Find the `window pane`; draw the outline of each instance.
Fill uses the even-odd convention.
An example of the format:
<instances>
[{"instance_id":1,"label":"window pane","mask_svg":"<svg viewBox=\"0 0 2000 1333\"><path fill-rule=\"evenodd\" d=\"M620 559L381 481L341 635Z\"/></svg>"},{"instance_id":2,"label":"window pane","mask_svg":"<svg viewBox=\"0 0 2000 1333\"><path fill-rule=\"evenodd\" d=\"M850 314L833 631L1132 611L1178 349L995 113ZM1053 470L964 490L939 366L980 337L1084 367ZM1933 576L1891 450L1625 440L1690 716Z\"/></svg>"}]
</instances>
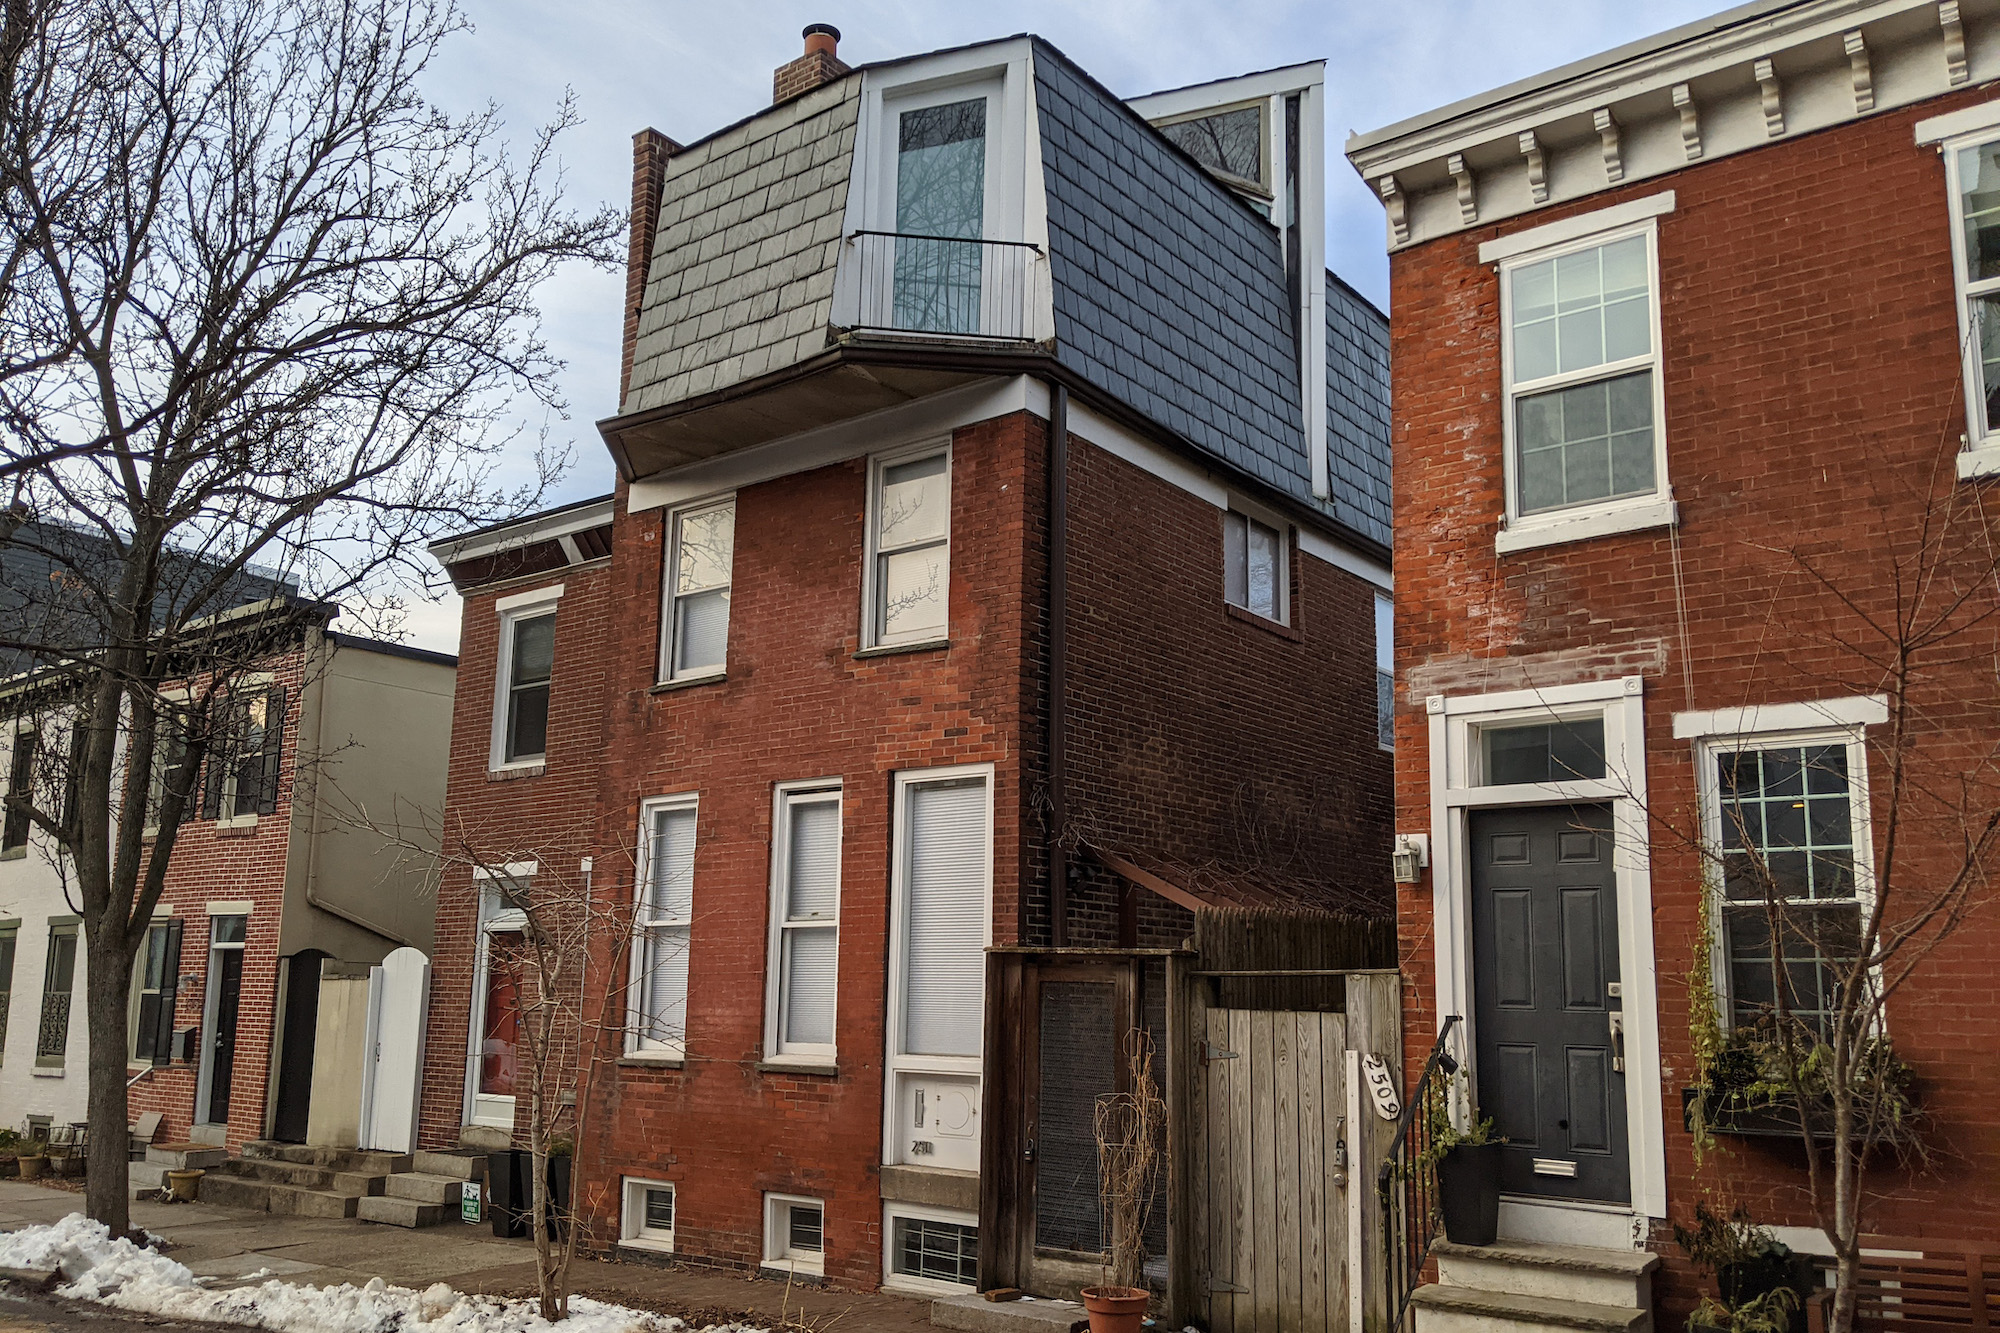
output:
<instances>
[{"instance_id":1,"label":"window pane","mask_svg":"<svg viewBox=\"0 0 2000 1333\"><path fill-rule=\"evenodd\" d=\"M790 835L787 853L788 882L785 915L791 921L831 920L837 912L839 888L840 805L834 800L797 801L789 806Z\"/></svg>"},{"instance_id":2,"label":"window pane","mask_svg":"<svg viewBox=\"0 0 2000 1333\"><path fill-rule=\"evenodd\" d=\"M1971 304L1971 313L1977 327L1985 428L1989 433L2000 428L2000 296L1974 298Z\"/></svg>"},{"instance_id":3,"label":"window pane","mask_svg":"<svg viewBox=\"0 0 2000 1333\"><path fill-rule=\"evenodd\" d=\"M937 456L887 467L882 470L877 536L877 550L886 551L943 539L949 533L949 487L946 456Z\"/></svg>"},{"instance_id":4,"label":"window pane","mask_svg":"<svg viewBox=\"0 0 2000 1333\"><path fill-rule=\"evenodd\" d=\"M674 603L675 625L675 658L672 669L675 675L693 671L719 669L725 665L730 599L730 591L727 587L680 597Z\"/></svg>"},{"instance_id":5,"label":"window pane","mask_svg":"<svg viewBox=\"0 0 2000 1333\"><path fill-rule=\"evenodd\" d=\"M547 684L514 689L509 705L509 721L506 754L507 762L545 755L550 688Z\"/></svg>"},{"instance_id":6,"label":"window pane","mask_svg":"<svg viewBox=\"0 0 2000 1333\"><path fill-rule=\"evenodd\" d=\"M554 615L546 615L517 621L514 625L514 645L511 663L511 682L517 685L548 680L552 674Z\"/></svg>"},{"instance_id":7,"label":"window pane","mask_svg":"<svg viewBox=\"0 0 2000 1333\"><path fill-rule=\"evenodd\" d=\"M946 630L945 578L948 547L942 544L883 556L880 562L880 594L882 601L878 633L882 639L899 639Z\"/></svg>"},{"instance_id":8,"label":"window pane","mask_svg":"<svg viewBox=\"0 0 2000 1333\"><path fill-rule=\"evenodd\" d=\"M907 799L904 995L904 1052L912 1054L978 1056L982 1038L986 859L988 852L986 793L983 781L911 787Z\"/></svg>"},{"instance_id":9,"label":"window pane","mask_svg":"<svg viewBox=\"0 0 2000 1333\"><path fill-rule=\"evenodd\" d=\"M976 242L984 235L985 100L981 98L906 112L901 115L897 172L897 214L894 289L894 323L897 328L937 332L979 333L984 247Z\"/></svg>"},{"instance_id":10,"label":"window pane","mask_svg":"<svg viewBox=\"0 0 2000 1333\"><path fill-rule=\"evenodd\" d=\"M674 1223L674 1196L672 1190L648 1188L644 1192L644 1226L649 1229L672 1230Z\"/></svg>"},{"instance_id":11,"label":"window pane","mask_svg":"<svg viewBox=\"0 0 2000 1333\"><path fill-rule=\"evenodd\" d=\"M1643 372L1535 395L1516 401L1516 446L1519 469L1518 512L1524 514L1652 491L1655 487L1651 371Z\"/></svg>"},{"instance_id":12,"label":"window pane","mask_svg":"<svg viewBox=\"0 0 2000 1333\"><path fill-rule=\"evenodd\" d=\"M977 1285L978 1234L976 1227L924 1219L896 1218L894 1243L895 1271L901 1274L966 1285Z\"/></svg>"},{"instance_id":13,"label":"window pane","mask_svg":"<svg viewBox=\"0 0 2000 1333\"><path fill-rule=\"evenodd\" d=\"M2000 276L2000 143L1989 143L1961 150L1957 156L1964 230L1965 263L1968 278L1973 282Z\"/></svg>"},{"instance_id":14,"label":"window pane","mask_svg":"<svg viewBox=\"0 0 2000 1333\"><path fill-rule=\"evenodd\" d=\"M685 921L692 916L692 876L697 812L692 809L671 809L655 812L649 858L649 893L645 908L647 919Z\"/></svg>"},{"instance_id":15,"label":"window pane","mask_svg":"<svg viewBox=\"0 0 2000 1333\"><path fill-rule=\"evenodd\" d=\"M218 916L211 919L212 941L216 944L239 944L244 942L247 918L243 916Z\"/></svg>"},{"instance_id":16,"label":"window pane","mask_svg":"<svg viewBox=\"0 0 2000 1333\"><path fill-rule=\"evenodd\" d=\"M1241 514L1226 511L1223 517L1223 537L1225 572L1225 600L1234 605L1245 605L1248 600L1248 520Z\"/></svg>"},{"instance_id":17,"label":"window pane","mask_svg":"<svg viewBox=\"0 0 2000 1333\"><path fill-rule=\"evenodd\" d=\"M815 1253L821 1252L823 1247L823 1211L819 1205L795 1205L788 1205L788 1228L787 1247L792 1252Z\"/></svg>"},{"instance_id":18,"label":"window pane","mask_svg":"<svg viewBox=\"0 0 2000 1333\"><path fill-rule=\"evenodd\" d=\"M1262 162L1262 107L1252 105L1159 127L1163 135L1208 169L1261 184L1265 183Z\"/></svg>"},{"instance_id":19,"label":"window pane","mask_svg":"<svg viewBox=\"0 0 2000 1333\"><path fill-rule=\"evenodd\" d=\"M732 504L680 516L676 544L675 592L682 595L728 585L732 577L734 512Z\"/></svg>"},{"instance_id":20,"label":"window pane","mask_svg":"<svg viewBox=\"0 0 2000 1333\"><path fill-rule=\"evenodd\" d=\"M1484 785L1504 785L1598 779L1605 777L1604 726L1601 716L1557 722L1482 728L1480 734L1483 755Z\"/></svg>"},{"instance_id":21,"label":"window pane","mask_svg":"<svg viewBox=\"0 0 2000 1333\"><path fill-rule=\"evenodd\" d=\"M1248 536L1248 610L1275 620L1278 613L1278 582L1280 559L1277 533L1269 527L1251 520L1247 522Z\"/></svg>"},{"instance_id":22,"label":"window pane","mask_svg":"<svg viewBox=\"0 0 2000 1333\"><path fill-rule=\"evenodd\" d=\"M1852 803L1846 746L1779 747L1719 754L1716 761L1725 895L1734 900L1851 898L1855 891Z\"/></svg>"},{"instance_id":23,"label":"window pane","mask_svg":"<svg viewBox=\"0 0 2000 1333\"><path fill-rule=\"evenodd\" d=\"M1513 270L1510 286L1513 382L1526 383L1560 372L1567 373L1646 354L1651 350L1650 280L1645 237L1635 236Z\"/></svg>"},{"instance_id":24,"label":"window pane","mask_svg":"<svg viewBox=\"0 0 2000 1333\"><path fill-rule=\"evenodd\" d=\"M687 927L660 927L647 932L642 958L640 1033L642 1044L679 1044L684 1041L687 1009L689 931Z\"/></svg>"},{"instance_id":25,"label":"window pane","mask_svg":"<svg viewBox=\"0 0 2000 1333\"><path fill-rule=\"evenodd\" d=\"M783 1044L833 1045L837 964L837 930L832 926L790 928L784 931L784 1029L780 1035Z\"/></svg>"}]
</instances>

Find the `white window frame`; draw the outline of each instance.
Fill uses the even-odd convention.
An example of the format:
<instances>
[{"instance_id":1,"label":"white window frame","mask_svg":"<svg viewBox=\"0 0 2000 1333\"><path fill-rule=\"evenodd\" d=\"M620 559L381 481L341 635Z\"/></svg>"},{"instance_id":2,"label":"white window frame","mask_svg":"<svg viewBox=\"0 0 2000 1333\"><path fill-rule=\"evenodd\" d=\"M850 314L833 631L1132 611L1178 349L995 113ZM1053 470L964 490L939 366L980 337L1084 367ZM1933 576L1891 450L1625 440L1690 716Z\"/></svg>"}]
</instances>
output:
<instances>
[{"instance_id":1,"label":"white window frame","mask_svg":"<svg viewBox=\"0 0 2000 1333\"><path fill-rule=\"evenodd\" d=\"M241 902L209 902L205 909L209 924L209 937L205 944L205 968L203 1010L200 1032L201 1051L198 1066L194 1123L198 1125L223 1124L211 1120L211 1099L215 1052L214 1039L220 1002L220 954L232 951L244 954L247 967L247 947L251 914ZM215 921L223 918L240 918L243 923L243 938L236 941L218 941L215 937ZM243 1001L242 989L239 985L239 1028ZM235 1054L232 1048L232 1067Z\"/></svg>"},{"instance_id":2,"label":"white window frame","mask_svg":"<svg viewBox=\"0 0 2000 1333\"><path fill-rule=\"evenodd\" d=\"M1393 597L1389 592L1376 591L1373 598L1374 610L1376 673L1377 679L1377 740L1379 750L1393 754L1395 749L1394 728L1394 660L1393 635L1394 616ZM1384 676L1388 683L1388 696L1385 707L1382 690Z\"/></svg>"},{"instance_id":3,"label":"white window frame","mask_svg":"<svg viewBox=\"0 0 2000 1333\"><path fill-rule=\"evenodd\" d=\"M627 1176L622 1178L622 1203L619 1246L670 1254L674 1252L674 1227L662 1229L650 1226L645 1222L644 1195L649 1190L665 1190L672 1196L676 1226L679 1218L679 1206L676 1185L672 1182L655 1179Z\"/></svg>"},{"instance_id":4,"label":"white window frame","mask_svg":"<svg viewBox=\"0 0 2000 1333\"><path fill-rule=\"evenodd\" d=\"M1668 193L1662 206L1631 222L1629 206L1607 211L1601 226L1582 232L1588 217L1551 225L1549 243L1535 245L1533 232L1504 239L1523 242L1522 246L1502 245L1503 254L1483 246L1481 259L1495 259L1499 286L1502 391L1501 395L1505 520L1495 545L1501 553L1674 524L1676 517L1668 469L1658 249L1657 213L1672 209L1673 196ZM1516 401L1583 384L1621 377L1639 371L1651 371L1655 487L1652 492L1580 504L1526 515L1520 512L1516 428ZM1520 268L1634 237L1645 237L1649 282L1650 351L1645 355L1548 376L1516 386L1513 379L1512 275Z\"/></svg>"},{"instance_id":5,"label":"white window frame","mask_svg":"<svg viewBox=\"0 0 2000 1333\"><path fill-rule=\"evenodd\" d=\"M510 682L516 623L541 616L556 614L565 585L558 584L497 599L494 605L499 619L492 729L489 757L489 771L497 772L543 767L547 762L546 739L543 755L509 760L507 756L507 730L511 686ZM553 705L553 667L549 695Z\"/></svg>"},{"instance_id":6,"label":"white window frame","mask_svg":"<svg viewBox=\"0 0 2000 1333\"><path fill-rule=\"evenodd\" d=\"M462 1124L513 1129L515 1097L510 1094L485 1094L479 1091L480 1067L483 1057L492 962L492 935L523 932L528 924L525 910L505 902L510 890L518 896L532 895L534 877L539 873L539 862L530 860L495 867L475 866L473 872L476 901L476 930L472 989L470 995ZM482 1100L491 1106L487 1114L481 1114ZM504 1110L498 1106L503 1097L506 1103Z\"/></svg>"},{"instance_id":7,"label":"white window frame","mask_svg":"<svg viewBox=\"0 0 2000 1333\"><path fill-rule=\"evenodd\" d=\"M839 778L777 784L774 795L771 847L770 914L767 957L764 1047L766 1062L831 1069L837 1062L838 988L836 983L834 1022L836 1041L822 1044L787 1042L783 1034L783 1018L786 1004L784 950L786 932L798 929L831 929L838 949L840 926L840 887L837 881L835 914L831 922L792 922L788 917L791 810L799 804L832 804L839 822L839 844L844 844L844 792ZM836 876L844 867L844 845L836 845Z\"/></svg>"},{"instance_id":8,"label":"white window frame","mask_svg":"<svg viewBox=\"0 0 2000 1333\"><path fill-rule=\"evenodd\" d=\"M1225 603L1251 616L1290 627L1290 589L1294 535L1292 525L1271 511L1232 493L1222 517L1222 543L1221 547ZM1227 587L1229 519L1232 514L1274 531L1276 538L1277 556L1275 614L1268 617L1246 605L1229 601ZM1248 576L1246 546L1246 586Z\"/></svg>"},{"instance_id":9,"label":"white window frame","mask_svg":"<svg viewBox=\"0 0 2000 1333\"><path fill-rule=\"evenodd\" d=\"M940 1222L978 1229L979 1220L976 1214L955 1210L898 1202L885 1202L883 1213L883 1289L916 1295L949 1297L973 1292L976 1286L897 1272L895 1267L898 1251L895 1238L895 1222L900 1219Z\"/></svg>"},{"instance_id":10,"label":"white window frame","mask_svg":"<svg viewBox=\"0 0 2000 1333\"><path fill-rule=\"evenodd\" d=\"M1936 141L1944 163L1951 232L1950 244L1966 416L1965 446L1956 454L1956 473L1961 480L2000 473L2000 428L1985 429L1985 395L1977 329L1973 313L1974 302L1985 296L2000 297L2000 277L1973 282L1967 273L1962 192L1958 160L1961 151L2000 141L2000 125L1989 124L1976 130ZM1919 141L1924 141L1920 124Z\"/></svg>"},{"instance_id":11,"label":"white window frame","mask_svg":"<svg viewBox=\"0 0 2000 1333\"><path fill-rule=\"evenodd\" d=\"M911 1054L904 1052L909 836L909 795L914 787L976 779L984 781L986 842L983 872L982 949L992 945L994 853L995 769L991 763L896 771L892 785L892 819L890 923L883 1143L883 1162L898 1163L897 1135L900 1101L897 1084L905 1075L957 1075L980 1079L983 1072L983 1056L967 1057Z\"/></svg>"},{"instance_id":12,"label":"white window frame","mask_svg":"<svg viewBox=\"0 0 2000 1333\"><path fill-rule=\"evenodd\" d=\"M674 670L677 618L675 614L682 524L684 520L725 508L735 510L737 496L731 492L674 508L667 516L664 576L662 582L662 617L657 678L660 683L681 683L720 678L726 676L727 630L725 634L725 661L720 664L678 672ZM729 581L722 585L726 595L733 594L733 541L732 537L732 567Z\"/></svg>"},{"instance_id":13,"label":"white window frame","mask_svg":"<svg viewBox=\"0 0 2000 1333\"><path fill-rule=\"evenodd\" d=\"M641 803L636 862L638 871L634 891L635 920L628 967L627 1018L624 1047L627 1060L677 1065L684 1061L691 1006L692 921L693 884L690 885L690 913L686 919L661 918L644 925L638 914L650 884L652 849L651 829L656 814L670 810L684 810L694 813L696 821L696 856L699 851L699 792L687 792L649 799ZM684 929L687 933L690 976L688 995L683 997L682 1041L665 1041L655 1046L642 1046L640 1033L645 1017L641 1011L648 932L655 929Z\"/></svg>"},{"instance_id":14,"label":"white window frame","mask_svg":"<svg viewBox=\"0 0 2000 1333\"><path fill-rule=\"evenodd\" d=\"M764 1196L764 1237L763 1256L760 1266L793 1274L824 1276L824 1255L827 1232L827 1221L824 1200L814 1197L766 1192ZM817 1207L821 1214L822 1249L817 1253L804 1252L792 1253L789 1244L789 1209L798 1205Z\"/></svg>"},{"instance_id":15,"label":"white window frame","mask_svg":"<svg viewBox=\"0 0 2000 1333\"><path fill-rule=\"evenodd\" d=\"M1719 753L1839 744L1847 748L1849 812L1854 853L1855 900L1864 923L1874 902L1877 882L1864 721L1853 724L1785 729L1708 731L1696 737L1694 748L1706 859L1719 868L1723 831L1716 762ZM1712 912L1710 949L1711 979L1724 1031L1734 1027L1734 998L1723 900L1717 899ZM1785 899L1786 903L1835 902L1841 899Z\"/></svg>"},{"instance_id":16,"label":"white window frame","mask_svg":"<svg viewBox=\"0 0 2000 1333\"><path fill-rule=\"evenodd\" d=\"M954 475L952 442L948 437L870 456L866 496L860 645L862 649L913 648L949 643L953 488ZM880 594L878 534L884 475L889 468L924 460L937 455L944 458L947 505L943 546L945 552L943 590L945 623L941 630L890 635L877 633L878 612L877 601Z\"/></svg>"}]
</instances>

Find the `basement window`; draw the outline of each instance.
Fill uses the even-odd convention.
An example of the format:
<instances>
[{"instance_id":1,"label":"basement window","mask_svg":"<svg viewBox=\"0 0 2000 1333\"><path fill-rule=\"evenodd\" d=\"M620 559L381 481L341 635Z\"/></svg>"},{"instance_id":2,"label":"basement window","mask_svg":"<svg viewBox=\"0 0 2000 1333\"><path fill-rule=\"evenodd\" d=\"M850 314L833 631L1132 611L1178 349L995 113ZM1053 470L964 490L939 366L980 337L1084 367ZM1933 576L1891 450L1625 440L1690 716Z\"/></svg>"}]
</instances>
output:
<instances>
[{"instance_id":1,"label":"basement window","mask_svg":"<svg viewBox=\"0 0 2000 1333\"><path fill-rule=\"evenodd\" d=\"M673 1253L676 1194L673 1183L627 1177L624 1182L624 1196L621 1225L621 1244L629 1247Z\"/></svg>"},{"instance_id":2,"label":"basement window","mask_svg":"<svg viewBox=\"0 0 2000 1333\"><path fill-rule=\"evenodd\" d=\"M824 1230L823 1202L814 1199L777 1194L766 1194L766 1232L764 1266L801 1274L823 1274Z\"/></svg>"},{"instance_id":3,"label":"basement window","mask_svg":"<svg viewBox=\"0 0 2000 1333\"><path fill-rule=\"evenodd\" d=\"M946 1295L976 1290L978 1279L979 1237L976 1217L969 1214L894 1203L886 1209L889 1244L885 1260L885 1287L927 1294Z\"/></svg>"}]
</instances>

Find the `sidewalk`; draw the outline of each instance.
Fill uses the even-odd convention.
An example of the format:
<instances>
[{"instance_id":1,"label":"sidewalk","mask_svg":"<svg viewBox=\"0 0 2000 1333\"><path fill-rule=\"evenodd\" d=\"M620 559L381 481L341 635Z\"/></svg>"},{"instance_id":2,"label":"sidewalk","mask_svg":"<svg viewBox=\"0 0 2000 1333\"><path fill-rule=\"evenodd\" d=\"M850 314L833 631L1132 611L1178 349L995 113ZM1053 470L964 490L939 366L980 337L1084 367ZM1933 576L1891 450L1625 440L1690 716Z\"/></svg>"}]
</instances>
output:
<instances>
[{"instance_id":1,"label":"sidewalk","mask_svg":"<svg viewBox=\"0 0 2000 1333\"><path fill-rule=\"evenodd\" d=\"M132 1223L169 1238L168 1255L223 1289L262 1269L258 1282L272 1277L298 1285L364 1284L376 1275L393 1284L420 1289L440 1280L465 1293L533 1297L535 1290L534 1252L530 1241L496 1239L487 1228L454 1223L410 1231L347 1219L299 1218L195 1204L133 1203ZM572 1269L573 1293L683 1318L696 1325L737 1321L774 1328L784 1319L819 1329L904 1331L929 1328L929 1302L888 1295L832 1292L702 1268L579 1258ZM0 1231L55 1221L82 1208L82 1196L6 1179L0 1182Z\"/></svg>"}]
</instances>

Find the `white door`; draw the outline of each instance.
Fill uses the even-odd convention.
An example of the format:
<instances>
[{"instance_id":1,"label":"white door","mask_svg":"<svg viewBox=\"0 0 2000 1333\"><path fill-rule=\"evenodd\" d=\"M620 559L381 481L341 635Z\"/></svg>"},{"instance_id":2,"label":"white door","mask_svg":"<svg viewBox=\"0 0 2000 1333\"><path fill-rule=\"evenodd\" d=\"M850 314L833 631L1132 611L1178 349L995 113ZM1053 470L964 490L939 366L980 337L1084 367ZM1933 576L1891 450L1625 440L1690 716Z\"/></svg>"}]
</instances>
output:
<instances>
[{"instance_id":1,"label":"white door","mask_svg":"<svg viewBox=\"0 0 2000 1333\"><path fill-rule=\"evenodd\" d=\"M468 1029L465 1123L513 1130L515 1110L514 1089L517 1063L519 954L526 917L523 910L508 905L496 884L483 886Z\"/></svg>"},{"instance_id":2,"label":"white door","mask_svg":"<svg viewBox=\"0 0 2000 1333\"><path fill-rule=\"evenodd\" d=\"M373 1064L366 1086L362 1131L362 1147L401 1153L412 1151L416 1135L428 1001L429 959L417 949L406 947L392 951L371 976L370 1036Z\"/></svg>"}]
</instances>

